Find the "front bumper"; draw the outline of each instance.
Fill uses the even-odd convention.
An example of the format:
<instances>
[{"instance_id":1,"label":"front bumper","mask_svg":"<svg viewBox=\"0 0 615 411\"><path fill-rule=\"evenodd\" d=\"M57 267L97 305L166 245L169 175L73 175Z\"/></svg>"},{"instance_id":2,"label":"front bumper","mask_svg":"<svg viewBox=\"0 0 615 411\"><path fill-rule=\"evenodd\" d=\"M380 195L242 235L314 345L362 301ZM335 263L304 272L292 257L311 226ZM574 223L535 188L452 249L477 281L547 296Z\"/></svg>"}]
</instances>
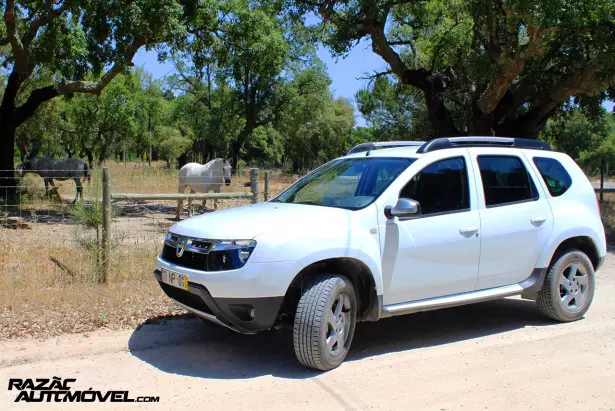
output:
<instances>
[{"instance_id":1,"label":"front bumper","mask_svg":"<svg viewBox=\"0 0 615 411\"><path fill-rule=\"evenodd\" d=\"M271 328L275 321L284 297L228 298L214 298L203 284L189 282L187 291L161 282L161 270L155 269L154 274L161 288L166 295L180 305L203 318L241 333L251 334Z\"/></svg>"}]
</instances>

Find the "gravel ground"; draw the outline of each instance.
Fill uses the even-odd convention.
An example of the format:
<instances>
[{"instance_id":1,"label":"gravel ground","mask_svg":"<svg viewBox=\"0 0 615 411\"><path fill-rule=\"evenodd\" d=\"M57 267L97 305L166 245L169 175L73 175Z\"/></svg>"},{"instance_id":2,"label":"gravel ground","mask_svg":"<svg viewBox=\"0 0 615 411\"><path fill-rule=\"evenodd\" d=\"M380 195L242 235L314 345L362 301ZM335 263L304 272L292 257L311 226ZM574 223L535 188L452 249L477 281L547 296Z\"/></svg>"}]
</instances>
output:
<instances>
[{"instance_id":1,"label":"gravel ground","mask_svg":"<svg viewBox=\"0 0 615 411\"><path fill-rule=\"evenodd\" d=\"M349 359L337 369L326 373L317 373L301 368L293 356L290 333L281 331L245 336L190 318L161 321L126 331L98 331L82 334L69 334L42 341L30 340L0 342L0 379L6 388L8 378L77 378L72 389L129 390L131 397L155 395L160 397L159 404L88 404L88 408L119 409L321 409L514 409L615 410L615 256L610 256L599 273L595 301L585 319L574 323L555 324L538 315L533 302L513 298L438 311L388 319L375 323L363 323L358 326ZM3 388L0 392L0 409L81 409L84 404L14 404L17 393Z\"/></svg>"}]
</instances>

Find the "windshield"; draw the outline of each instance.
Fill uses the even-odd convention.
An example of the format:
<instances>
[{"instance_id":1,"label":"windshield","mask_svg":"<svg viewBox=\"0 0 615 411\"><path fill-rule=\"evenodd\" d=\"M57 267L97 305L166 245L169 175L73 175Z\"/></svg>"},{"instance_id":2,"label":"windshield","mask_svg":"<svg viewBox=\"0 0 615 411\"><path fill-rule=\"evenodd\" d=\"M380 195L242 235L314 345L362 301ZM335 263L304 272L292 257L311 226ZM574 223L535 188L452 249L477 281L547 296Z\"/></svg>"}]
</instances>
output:
<instances>
[{"instance_id":1,"label":"windshield","mask_svg":"<svg viewBox=\"0 0 615 411\"><path fill-rule=\"evenodd\" d=\"M306 204L335 207L350 209L360 209L372 203L389 185L400 174L416 159L409 158L395 158L376 157L372 158L355 158L334 160L306 176L272 201L284 203Z\"/></svg>"}]
</instances>

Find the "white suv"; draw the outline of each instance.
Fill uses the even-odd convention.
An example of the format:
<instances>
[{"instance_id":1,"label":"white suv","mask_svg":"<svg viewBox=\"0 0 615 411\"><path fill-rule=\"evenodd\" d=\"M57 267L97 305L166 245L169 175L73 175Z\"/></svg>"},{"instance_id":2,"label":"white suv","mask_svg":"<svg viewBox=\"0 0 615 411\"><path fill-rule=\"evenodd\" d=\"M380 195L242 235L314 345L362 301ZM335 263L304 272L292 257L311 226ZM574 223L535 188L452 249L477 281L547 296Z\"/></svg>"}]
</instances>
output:
<instances>
[{"instance_id":1,"label":"white suv","mask_svg":"<svg viewBox=\"0 0 615 411\"><path fill-rule=\"evenodd\" d=\"M184 220L170 228L154 274L164 292L180 305L204 318L242 333L255 333L284 323L293 325L294 349L299 362L308 367L326 371L339 365L348 353L357 321L375 321L387 317L517 295L536 300L539 309L555 321L574 321L584 316L594 298L595 274L606 254L605 236L594 191L586 176L567 154L553 152L541 141L490 137L439 138L428 142L366 143L311 172L271 201L224 210Z\"/></svg>"}]
</instances>

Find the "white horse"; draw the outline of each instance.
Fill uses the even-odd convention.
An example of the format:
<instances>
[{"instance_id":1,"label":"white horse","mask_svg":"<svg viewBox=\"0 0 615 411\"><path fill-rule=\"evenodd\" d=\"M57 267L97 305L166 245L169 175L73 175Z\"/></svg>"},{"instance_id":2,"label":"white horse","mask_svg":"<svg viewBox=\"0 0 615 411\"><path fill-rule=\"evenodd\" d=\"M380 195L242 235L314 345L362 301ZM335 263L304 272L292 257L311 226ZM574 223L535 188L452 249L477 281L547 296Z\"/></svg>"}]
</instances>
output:
<instances>
[{"instance_id":1,"label":"white horse","mask_svg":"<svg viewBox=\"0 0 615 411\"><path fill-rule=\"evenodd\" d=\"M190 187L190 193L208 193L210 190L220 194L223 185L229 186L231 183L231 178L232 168L228 160L217 158L204 165L196 163L189 163L183 166L179 172L179 178L178 193L184 193L186 187ZM181 212L184 202L180 200L178 206L178 212ZM191 214L191 202L191 198L188 203L189 214ZM202 207L205 208L206 202L204 198L202 202ZM214 208L217 209L217 200L214 199Z\"/></svg>"}]
</instances>

